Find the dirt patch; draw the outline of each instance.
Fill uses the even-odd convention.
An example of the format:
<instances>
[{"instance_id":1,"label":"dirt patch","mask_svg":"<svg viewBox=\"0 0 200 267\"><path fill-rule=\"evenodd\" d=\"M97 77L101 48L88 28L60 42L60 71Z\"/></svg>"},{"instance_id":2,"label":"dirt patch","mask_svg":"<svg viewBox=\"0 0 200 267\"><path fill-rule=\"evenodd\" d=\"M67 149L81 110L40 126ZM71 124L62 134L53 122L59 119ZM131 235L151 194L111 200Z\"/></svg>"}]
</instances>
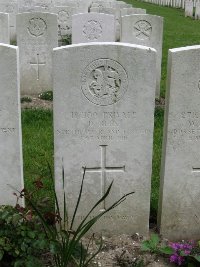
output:
<instances>
[{"instance_id":1,"label":"dirt patch","mask_svg":"<svg viewBox=\"0 0 200 267\"><path fill-rule=\"evenodd\" d=\"M31 96L29 95L23 95L25 96L21 97L21 108L24 109L48 109L52 110L53 108L53 101L44 100L40 99L38 95ZM32 102L27 102L30 101Z\"/></svg>"},{"instance_id":2,"label":"dirt patch","mask_svg":"<svg viewBox=\"0 0 200 267\"><path fill-rule=\"evenodd\" d=\"M88 267L168 267L175 267L175 265L170 263L168 258L160 256L146 252L141 252L141 244L144 239L137 234L131 236L127 235L115 235L111 237L103 237L103 244L102 251L97 255L93 261ZM52 254L48 253L43 256L43 261L46 267L53 267L53 260L51 255ZM98 249L100 242L100 238L95 238L95 239L90 246L89 253L95 253ZM89 239L83 238L83 243L86 247L88 243ZM76 267L72 265L71 267Z\"/></svg>"},{"instance_id":3,"label":"dirt patch","mask_svg":"<svg viewBox=\"0 0 200 267\"><path fill-rule=\"evenodd\" d=\"M170 264L168 259L154 254L141 252L141 245L143 238L136 234L132 236L123 235L108 237L103 237L103 243L104 243L102 251L97 255L94 261L94 264L89 267L97 266L102 267L148 267L158 267L175 266ZM95 251L99 248L95 241L90 248L90 253Z\"/></svg>"}]
</instances>

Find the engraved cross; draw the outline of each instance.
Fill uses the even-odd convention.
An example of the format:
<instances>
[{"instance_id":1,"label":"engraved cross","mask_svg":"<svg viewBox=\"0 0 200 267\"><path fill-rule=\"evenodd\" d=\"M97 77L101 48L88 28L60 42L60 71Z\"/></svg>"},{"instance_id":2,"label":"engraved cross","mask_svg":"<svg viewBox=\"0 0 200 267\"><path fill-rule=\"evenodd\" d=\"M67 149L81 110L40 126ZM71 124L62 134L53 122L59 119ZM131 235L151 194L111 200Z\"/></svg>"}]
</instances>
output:
<instances>
[{"instance_id":1,"label":"engraved cross","mask_svg":"<svg viewBox=\"0 0 200 267\"><path fill-rule=\"evenodd\" d=\"M107 167L106 162L107 157L106 156L106 149L107 145L100 145L101 151L101 166L99 167L87 168L86 166L85 170L86 172L95 173L100 173L101 175L101 196L102 198L105 194L106 190L106 174L109 173L121 172L125 172L125 165L120 167ZM104 210L106 209L105 204L105 199L104 202L102 204L102 210Z\"/></svg>"},{"instance_id":2,"label":"engraved cross","mask_svg":"<svg viewBox=\"0 0 200 267\"><path fill-rule=\"evenodd\" d=\"M40 56L38 52L37 57L37 61L35 62L30 62L30 64L37 67L37 80L39 80L40 76L40 66L42 66L46 65L46 62L40 62L39 57Z\"/></svg>"}]
</instances>

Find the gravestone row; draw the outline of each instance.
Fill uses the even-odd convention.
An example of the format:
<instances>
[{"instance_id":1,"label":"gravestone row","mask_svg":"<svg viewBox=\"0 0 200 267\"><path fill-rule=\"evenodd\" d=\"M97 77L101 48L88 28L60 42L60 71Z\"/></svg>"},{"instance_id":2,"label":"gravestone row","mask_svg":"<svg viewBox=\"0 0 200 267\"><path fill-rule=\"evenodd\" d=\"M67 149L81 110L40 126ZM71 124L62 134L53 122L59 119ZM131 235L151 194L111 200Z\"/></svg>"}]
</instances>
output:
<instances>
[{"instance_id":1,"label":"gravestone row","mask_svg":"<svg viewBox=\"0 0 200 267\"><path fill-rule=\"evenodd\" d=\"M154 120L154 97L156 85L156 51L151 48L137 45L114 43L92 43L74 45L54 49L53 56L54 97L55 178L56 189L61 207L63 209L62 196L63 191L62 182L63 168L66 185L65 189L67 200L70 205L68 212L70 219L76 202L84 166L86 174L81 207L77 214L77 219L81 220L87 211L105 192L110 182L114 179L114 184L110 195L95 212L99 213L107 208L116 200L130 191L136 191L133 195L108 215L104 217L100 223L96 225L95 231L107 233L126 233L131 234L135 232L148 235L148 227L150 200L150 185L152 165L153 134ZM200 152L198 148L200 119L198 98L200 93L200 79L199 75L200 63L200 46L194 46L169 50L167 104L165 116L164 138L158 219L160 231L164 236L172 240L177 239L200 238L200 233L198 225L199 219L200 168L199 163ZM1 154L0 203L15 205L15 197L11 195L15 189L20 191L23 187L21 123L20 119L19 68L18 48L0 44L1 115L0 120L1 124L0 139Z\"/></svg>"},{"instance_id":2,"label":"gravestone row","mask_svg":"<svg viewBox=\"0 0 200 267\"><path fill-rule=\"evenodd\" d=\"M116 19L116 13L110 12L112 14L89 13L72 15L74 11L72 7L69 13L69 7L60 7L62 6L56 8L57 17L55 20L55 16L49 13L33 12L23 13L17 15L17 43L19 47L20 59L20 72L21 94L37 94L52 89L52 57L51 52L53 48L58 46L58 41L64 38L71 33L71 25L73 24L72 43L87 42L100 42L115 41L121 32L121 41L124 42L135 43L150 46L156 48L158 51L157 70L157 86L156 97L159 98L159 90L162 44L160 40L162 40L162 23L160 18L158 17L144 15L144 18L135 16L137 15L122 16L122 21L129 21L129 28L121 26L121 30L117 26L116 21L121 19ZM119 10L118 14L120 17L120 12L133 13L134 11L132 7L130 12L128 7L124 9ZM133 32L132 38L126 39L126 33L127 29ZM58 40L57 37L57 19L59 29L60 37ZM146 13L145 10L136 9L136 12ZM137 23L139 24L138 33L134 30ZM9 28L7 22L7 31L4 35L9 33ZM134 17L137 22L132 22ZM144 28L150 24L150 28ZM7 18L8 15L1 15ZM156 26L160 23L160 27ZM116 33L116 28L118 29Z\"/></svg>"}]
</instances>

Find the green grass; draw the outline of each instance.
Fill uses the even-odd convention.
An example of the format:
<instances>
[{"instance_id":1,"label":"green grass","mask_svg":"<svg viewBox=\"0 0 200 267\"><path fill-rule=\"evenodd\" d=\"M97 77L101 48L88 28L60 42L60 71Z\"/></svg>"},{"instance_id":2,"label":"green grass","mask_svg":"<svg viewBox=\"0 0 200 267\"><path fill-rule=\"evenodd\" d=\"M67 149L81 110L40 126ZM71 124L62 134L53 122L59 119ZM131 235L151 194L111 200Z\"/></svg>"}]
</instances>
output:
<instances>
[{"instance_id":1,"label":"green grass","mask_svg":"<svg viewBox=\"0 0 200 267\"><path fill-rule=\"evenodd\" d=\"M155 111L155 119L154 142L153 161L152 172L151 199L151 214L155 216L156 216L157 212L158 204L159 191L160 177L161 154L162 142L163 130L163 126L164 110L161 108L157 108Z\"/></svg>"},{"instance_id":2,"label":"green grass","mask_svg":"<svg viewBox=\"0 0 200 267\"><path fill-rule=\"evenodd\" d=\"M50 173L48 165L50 165L53 171L53 116L52 111L44 110L23 110L22 113L22 125L23 147L24 169L25 187L32 191L35 188L33 183L36 179L41 178L45 186L45 190L41 190L40 197L44 196L44 197L48 196L52 197L51 189L52 185L50 177Z\"/></svg>"},{"instance_id":3,"label":"green grass","mask_svg":"<svg viewBox=\"0 0 200 267\"><path fill-rule=\"evenodd\" d=\"M52 111L36 110L25 110L22 112L23 134L23 143L24 165L25 184L27 188L32 189L34 179L40 177L44 177L46 189L42 196L52 196L51 189L51 183L49 177L49 170L47 164L49 162L53 170L53 118ZM200 21L196 21L190 18L185 18L183 10L169 8L141 2L134 0L127 0L126 2L133 4L133 6L147 9L147 13L158 15L164 17L164 31L163 54L162 71L161 96L163 97L165 93L166 74L167 64L167 57L168 49L178 47L192 45L200 43ZM154 149L153 160L152 189L151 198L151 214L156 215L158 202L159 190L159 180L160 172L161 154L163 123L164 112L161 108L156 110L155 115Z\"/></svg>"},{"instance_id":4,"label":"green grass","mask_svg":"<svg viewBox=\"0 0 200 267\"><path fill-rule=\"evenodd\" d=\"M126 2L131 4L135 7L137 7L146 9L148 14L151 14L161 16L164 18L164 25L163 48L162 72L161 89L161 96L164 97L165 95L166 76L167 72L167 58L169 49L174 48L193 45L200 44L200 20L194 20L188 17L186 19L184 16L184 12L182 9L178 9L151 4L138 1L134 0L125 0Z\"/></svg>"}]
</instances>

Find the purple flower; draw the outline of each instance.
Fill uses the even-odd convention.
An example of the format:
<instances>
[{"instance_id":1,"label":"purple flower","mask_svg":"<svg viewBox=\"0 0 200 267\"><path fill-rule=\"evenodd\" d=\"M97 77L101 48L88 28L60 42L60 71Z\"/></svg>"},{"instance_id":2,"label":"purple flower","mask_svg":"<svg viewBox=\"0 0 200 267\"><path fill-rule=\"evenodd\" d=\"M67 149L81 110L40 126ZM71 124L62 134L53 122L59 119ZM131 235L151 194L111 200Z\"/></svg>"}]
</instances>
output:
<instances>
[{"instance_id":1,"label":"purple flower","mask_svg":"<svg viewBox=\"0 0 200 267\"><path fill-rule=\"evenodd\" d=\"M181 265L185 262L185 261L184 257L177 254L174 254L170 256L170 262L173 263L174 263L180 266Z\"/></svg>"},{"instance_id":2,"label":"purple flower","mask_svg":"<svg viewBox=\"0 0 200 267\"><path fill-rule=\"evenodd\" d=\"M174 254L170 256L170 262L172 262L180 266L181 265L184 263L185 263L186 258L191 254L192 250L193 249L195 245L194 241L190 241L186 242L182 241L184 242L176 243L169 243L169 246L174 250Z\"/></svg>"}]
</instances>

